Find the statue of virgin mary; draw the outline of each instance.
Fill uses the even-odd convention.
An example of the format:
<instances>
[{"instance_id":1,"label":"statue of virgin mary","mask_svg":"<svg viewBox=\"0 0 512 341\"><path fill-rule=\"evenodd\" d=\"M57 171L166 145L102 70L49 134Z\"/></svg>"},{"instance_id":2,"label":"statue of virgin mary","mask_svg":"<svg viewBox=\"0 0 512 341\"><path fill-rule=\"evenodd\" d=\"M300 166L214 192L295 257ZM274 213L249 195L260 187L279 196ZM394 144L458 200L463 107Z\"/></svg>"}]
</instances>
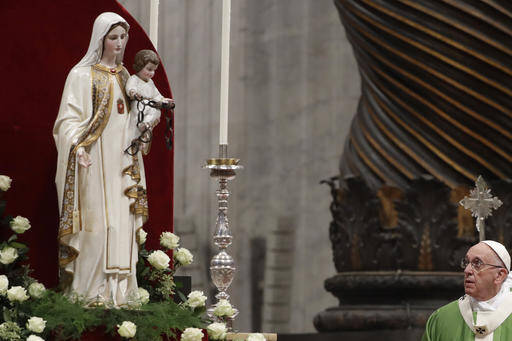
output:
<instances>
[{"instance_id":1,"label":"statue of virgin mary","mask_svg":"<svg viewBox=\"0 0 512 341\"><path fill-rule=\"evenodd\" d=\"M137 233L147 219L148 212L144 169L140 152L130 155L124 151L136 137L137 130L130 122L128 104L124 88L129 74L122 64L123 55L128 37L129 25L122 17L114 13L107 12L100 15L95 20L87 54L69 72L64 88L60 107L53 131L58 154L56 181L60 213L59 230L59 261L61 286L67 294L78 294L89 302L111 302L115 306L125 305L130 292L137 289L136 264L138 256Z\"/></svg>"}]
</instances>

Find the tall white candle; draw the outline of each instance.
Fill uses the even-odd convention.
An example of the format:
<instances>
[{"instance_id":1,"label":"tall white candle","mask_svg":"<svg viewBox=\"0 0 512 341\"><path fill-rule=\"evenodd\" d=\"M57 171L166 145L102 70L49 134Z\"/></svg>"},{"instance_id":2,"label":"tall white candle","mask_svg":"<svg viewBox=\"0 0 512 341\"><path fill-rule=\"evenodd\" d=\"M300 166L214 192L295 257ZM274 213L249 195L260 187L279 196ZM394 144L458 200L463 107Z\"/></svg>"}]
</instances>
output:
<instances>
[{"instance_id":1,"label":"tall white candle","mask_svg":"<svg viewBox=\"0 0 512 341\"><path fill-rule=\"evenodd\" d=\"M150 39L156 49L157 49L158 37L158 14L159 0L150 0L150 35Z\"/></svg>"},{"instance_id":2,"label":"tall white candle","mask_svg":"<svg viewBox=\"0 0 512 341\"><path fill-rule=\"evenodd\" d=\"M228 115L229 93L229 66L230 32L230 22L231 0L223 0L222 17L221 63L221 77L220 112L219 145L228 144Z\"/></svg>"}]
</instances>

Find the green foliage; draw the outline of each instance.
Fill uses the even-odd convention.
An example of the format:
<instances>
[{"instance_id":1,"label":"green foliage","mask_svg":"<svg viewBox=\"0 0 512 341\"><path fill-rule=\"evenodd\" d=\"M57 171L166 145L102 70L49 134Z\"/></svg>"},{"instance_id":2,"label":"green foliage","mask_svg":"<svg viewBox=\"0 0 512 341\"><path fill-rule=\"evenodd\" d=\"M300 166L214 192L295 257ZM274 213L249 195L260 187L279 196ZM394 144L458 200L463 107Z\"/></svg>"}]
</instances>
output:
<instances>
[{"instance_id":1,"label":"green foliage","mask_svg":"<svg viewBox=\"0 0 512 341\"><path fill-rule=\"evenodd\" d=\"M82 306L80 301L75 303L70 301L67 297L52 291L47 291L47 294L42 298L31 303L31 313L35 316L41 317L47 321L46 330L52 330L55 334L57 340L79 339L81 334L86 331L94 328L102 324L101 317L96 314L96 310L87 310Z\"/></svg>"},{"instance_id":2,"label":"green foliage","mask_svg":"<svg viewBox=\"0 0 512 341\"><path fill-rule=\"evenodd\" d=\"M56 292L48 291L47 295L31 304L31 315L41 317L47 321L47 329L53 331L56 340L64 340L79 339L82 333L106 326L106 333L117 336L117 326L124 321L130 321L136 324L137 328L136 339L141 340L161 340L161 335L173 336L175 331L184 329L188 327L204 327L203 323L197 315L171 301L147 304L136 310L122 309L104 309L100 307L86 308L81 301L73 302L68 298Z\"/></svg>"},{"instance_id":3,"label":"green foliage","mask_svg":"<svg viewBox=\"0 0 512 341\"><path fill-rule=\"evenodd\" d=\"M150 303L145 305L139 310L111 310L105 317L108 332L114 335L117 331L116 326L124 321L131 321L137 325L137 339L150 341L155 340L161 340L161 335L171 336L175 336L174 332L178 330L183 330L188 327L194 327L203 328L204 324L199 317L194 315L191 311L184 309L172 301L164 301L166 302Z\"/></svg>"}]
</instances>

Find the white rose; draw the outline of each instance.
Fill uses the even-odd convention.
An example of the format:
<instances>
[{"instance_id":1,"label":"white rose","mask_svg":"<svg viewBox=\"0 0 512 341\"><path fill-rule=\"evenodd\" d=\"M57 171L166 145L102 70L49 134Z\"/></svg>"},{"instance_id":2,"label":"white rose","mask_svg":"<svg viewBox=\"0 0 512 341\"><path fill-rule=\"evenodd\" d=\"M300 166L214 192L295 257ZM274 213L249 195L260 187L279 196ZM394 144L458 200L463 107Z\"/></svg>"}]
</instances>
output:
<instances>
[{"instance_id":1,"label":"white rose","mask_svg":"<svg viewBox=\"0 0 512 341\"><path fill-rule=\"evenodd\" d=\"M3 248L0 252L0 263L7 265L15 261L18 257L18 253L16 249L8 246Z\"/></svg>"},{"instance_id":2,"label":"white rose","mask_svg":"<svg viewBox=\"0 0 512 341\"><path fill-rule=\"evenodd\" d=\"M25 340L28 341L43 341L45 340L40 337L32 334L33 335L31 335Z\"/></svg>"},{"instance_id":3,"label":"white rose","mask_svg":"<svg viewBox=\"0 0 512 341\"><path fill-rule=\"evenodd\" d=\"M168 268L170 260L169 256L162 251L160 250L156 250L158 251L154 251L148 256L148 260L151 265L160 270Z\"/></svg>"},{"instance_id":4,"label":"white rose","mask_svg":"<svg viewBox=\"0 0 512 341\"><path fill-rule=\"evenodd\" d=\"M263 334L259 333L250 333L246 341L265 341L266 339Z\"/></svg>"},{"instance_id":5,"label":"white rose","mask_svg":"<svg viewBox=\"0 0 512 341\"><path fill-rule=\"evenodd\" d=\"M33 332L38 333L42 333L44 330L46 326L46 321L43 319L39 317L32 317L27 321L26 325L27 329Z\"/></svg>"},{"instance_id":6,"label":"white rose","mask_svg":"<svg viewBox=\"0 0 512 341\"><path fill-rule=\"evenodd\" d=\"M219 317L225 316L230 317L235 313L235 311L229 302L225 299L221 299L216 305L215 310L214 308L213 314Z\"/></svg>"},{"instance_id":7,"label":"white rose","mask_svg":"<svg viewBox=\"0 0 512 341\"><path fill-rule=\"evenodd\" d=\"M31 227L29 220L27 218L20 216L16 217L10 221L10 226L13 231L19 234L23 233Z\"/></svg>"},{"instance_id":8,"label":"white rose","mask_svg":"<svg viewBox=\"0 0 512 341\"><path fill-rule=\"evenodd\" d=\"M169 249L174 249L178 247L180 238L176 235L174 233L168 232L163 232L160 237L160 244L164 247L168 248Z\"/></svg>"},{"instance_id":9,"label":"white rose","mask_svg":"<svg viewBox=\"0 0 512 341\"><path fill-rule=\"evenodd\" d=\"M148 291L146 289L142 288L138 288L137 291L137 293L138 299L141 304L145 304L149 302L150 295Z\"/></svg>"},{"instance_id":10,"label":"white rose","mask_svg":"<svg viewBox=\"0 0 512 341\"><path fill-rule=\"evenodd\" d=\"M227 328L225 324L216 322L209 325L208 324L207 330L209 337L213 340L224 340L226 336L227 332Z\"/></svg>"},{"instance_id":11,"label":"white rose","mask_svg":"<svg viewBox=\"0 0 512 341\"><path fill-rule=\"evenodd\" d=\"M5 175L0 175L0 190L5 191L6 191L10 188L12 180L11 178Z\"/></svg>"},{"instance_id":12,"label":"white rose","mask_svg":"<svg viewBox=\"0 0 512 341\"><path fill-rule=\"evenodd\" d=\"M205 306L205 303L207 298L203 293L202 291L193 291L188 295L188 299L186 303L188 306L192 308L201 307Z\"/></svg>"},{"instance_id":13,"label":"white rose","mask_svg":"<svg viewBox=\"0 0 512 341\"><path fill-rule=\"evenodd\" d=\"M193 256L189 250L185 248L180 248L174 253L174 257L183 265L188 265L192 263L193 261Z\"/></svg>"},{"instance_id":14,"label":"white rose","mask_svg":"<svg viewBox=\"0 0 512 341\"><path fill-rule=\"evenodd\" d=\"M142 228L138 230L138 243L141 245L145 243L146 241L147 234Z\"/></svg>"},{"instance_id":15,"label":"white rose","mask_svg":"<svg viewBox=\"0 0 512 341\"><path fill-rule=\"evenodd\" d=\"M181 336L181 341L201 341L204 335L201 329L195 328L186 328L183 332Z\"/></svg>"},{"instance_id":16,"label":"white rose","mask_svg":"<svg viewBox=\"0 0 512 341\"><path fill-rule=\"evenodd\" d=\"M11 287L11 289L7 290L7 296L10 301L17 301L22 302L28 299L29 297L26 291L23 287L19 286L13 286L15 287Z\"/></svg>"},{"instance_id":17,"label":"white rose","mask_svg":"<svg viewBox=\"0 0 512 341\"><path fill-rule=\"evenodd\" d=\"M35 282L31 284L28 289L29 294L34 298L41 298L46 289L44 285L38 282Z\"/></svg>"},{"instance_id":18,"label":"white rose","mask_svg":"<svg viewBox=\"0 0 512 341\"><path fill-rule=\"evenodd\" d=\"M128 321L124 321L121 325L117 325L119 335L126 338L132 338L135 336L136 332L136 325L132 322Z\"/></svg>"},{"instance_id":19,"label":"white rose","mask_svg":"<svg viewBox=\"0 0 512 341\"><path fill-rule=\"evenodd\" d=\"M9 283L8 279L6 275L0 275L0 295L5 295L7 291Z\"/></svg>"}]
</instances>

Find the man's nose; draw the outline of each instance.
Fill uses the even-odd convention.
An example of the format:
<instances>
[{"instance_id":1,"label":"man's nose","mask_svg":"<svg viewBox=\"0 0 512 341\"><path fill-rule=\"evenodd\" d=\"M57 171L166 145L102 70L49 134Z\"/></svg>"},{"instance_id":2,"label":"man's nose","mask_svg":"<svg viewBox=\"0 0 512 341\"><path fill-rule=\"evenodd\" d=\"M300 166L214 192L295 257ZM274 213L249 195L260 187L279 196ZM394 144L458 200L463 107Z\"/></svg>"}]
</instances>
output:
<instances>
[{"instance_id":1,"label":"man's nose","mask_svg":"<svg viewBox=\"0 0 512 341\"><path fill-rule=\"evenodd\" d=\"M473 274L474 271L471 265L471 263L468 263L465 268L464 271L464 273L470 275L468 274Z\"/></svg>"}]
</instances>

